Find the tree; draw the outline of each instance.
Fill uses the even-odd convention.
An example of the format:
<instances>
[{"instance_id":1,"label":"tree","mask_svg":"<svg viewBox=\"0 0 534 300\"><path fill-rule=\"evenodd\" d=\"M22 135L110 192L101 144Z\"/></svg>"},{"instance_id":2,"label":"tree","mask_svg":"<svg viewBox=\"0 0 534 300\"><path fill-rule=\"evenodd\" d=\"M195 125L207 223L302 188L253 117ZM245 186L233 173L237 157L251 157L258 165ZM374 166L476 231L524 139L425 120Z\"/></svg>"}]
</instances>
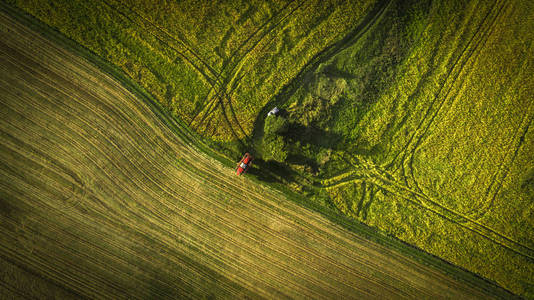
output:
<instances>
[{"instance_id":1,"label":"tree","mask_svg":"<svg viewBox=\"0 0 534 300\"><path fill-rule=\"evenodd\" d=\"M265 121L264 128L264 136L277 135L282 135L288 131L289 125L288 121L286 118L279 116L268 116Z\"/></svg>"},{"instance_id":2,"label":"tree","mask_svg":"<svg viewBox=\"0 0 534 300\"><path fill-rule=\"evenodd\" d=\"M268 160L274 160L279 162L283 162L287 159L288 153L286 144L282 135L288 131L289 124L286 118L279 116L268 116L265 121L264 128L263 145L265 156L264 158Z\"/></svg>"},{"instance_id":3,"label":"tree","mask_svg":"<svg viewBox=\"0 0 534 300\"><path fill-rule=\"evenodd\" d=\"M288 153L286 145L284 140L282 136L278 135L274 135L269 137L264 138L264 148L266 159L274 160L279 162L283 162L287 159Z\"/></svg>"}]
</instances>

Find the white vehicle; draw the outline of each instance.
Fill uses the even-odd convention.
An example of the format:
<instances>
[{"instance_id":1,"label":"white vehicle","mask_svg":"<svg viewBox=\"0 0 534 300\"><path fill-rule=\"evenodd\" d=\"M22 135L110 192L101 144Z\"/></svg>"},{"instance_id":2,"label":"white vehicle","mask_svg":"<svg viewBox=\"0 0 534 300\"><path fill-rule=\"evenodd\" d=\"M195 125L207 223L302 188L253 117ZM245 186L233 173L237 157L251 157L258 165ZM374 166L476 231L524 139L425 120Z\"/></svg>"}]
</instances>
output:
<instances>
[{"instance_id":1,"label":"white vehicle","mask_svg":"<svg viewBox=\"0 0 534 300\"><path fill-rule=\"evenodd\" d=\"M269 116L276 116L279 112L280 110L276 107L275 107L267 114L267 118Z\"/></svg>"}]
</instances>

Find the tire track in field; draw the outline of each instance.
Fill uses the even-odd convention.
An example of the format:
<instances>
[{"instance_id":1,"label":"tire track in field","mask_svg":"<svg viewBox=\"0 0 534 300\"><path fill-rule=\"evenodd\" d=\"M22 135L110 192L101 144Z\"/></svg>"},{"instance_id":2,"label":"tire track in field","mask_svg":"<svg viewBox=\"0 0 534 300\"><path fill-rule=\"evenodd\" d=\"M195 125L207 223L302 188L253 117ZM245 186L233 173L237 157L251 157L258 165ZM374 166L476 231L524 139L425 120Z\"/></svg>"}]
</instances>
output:
<instances>
[{"instance_id":1,"label":"tire track in field","mask_svg":"<svg viewBox=\"0 0 534 300\"><path fill-rule=\"evenodd\" d=\"M415 144L410 152L408 160L408 164L410 176L415 188L420 192L424 194L424 193L420 187L414 173L413 164L415 153L422 142L428 130L433 123L436 117L440 112L446 102L450 102L449 105L455 102L457 98L453 97L452 101L447 101L455 83L462 73L466 64L469 62L474 54L478 55L481 52L476 50L486 42L491 33L495 29L496 20L503 14L501 14L505 6L510 3L508 1L504 1L497 9L493 17L471 49L468 51L476 36L478 36L481 29L489 16L497 7L497 1L490 11L485 17L482 23L461 53L458 59L451 68L451 72L447 75L447 79L436 96L432 103L436 102L438 97L453 71L458 68L458 70L451 80L449 88L443 97L443 99L439 104L437 108L430 118L421 134L416 139ZM465 54L466 55L464 60L460 62ZM404 157L402 164L404 165L405 159Z\"/></svg>"},{"instance_id":2,"label":"tire track in field","mask_svg":"<svg viewBox=\"0 0 534 300\"><path fill-rule=\"evenodd\" d=\"M263 116L269 111L266 109L274 103L284 103L289 97L295 93L299 82L303 82L306 76L309 72L317 69L321 63L323 63L333 56L355 43L375 25L382 17L395 0L380 0L382 1L377 1L373 7L369 8L369 12L363 17L361 22L354 27L344 38L325 48L323 50L316 54L305 64L291 81L275 95L274 99L265 105L258 115ZM256 131L260 125L263 125L263 121L259 119L256 119L253 130Z\"/></svg>"},{"instance_id":3,"label":"tire track in field","mask_svg":"<svg viewBox=\"0 0 534 300\"><path fill-rule=\"evenodd\" d=\"M228 65L234 58L239 50L250 40L264 27L268 25L272 20L278 16L291 4L296 0L292 0L285 5L272 16L256 29L248 38L244 40L228 59L225 60L221 69L216 75L217 78L220 78ZM212 107L212 103L216 103L218 106L218 101L214 101L215 97L209 101L208 106ZM210 114L214 109L208 108L204 114ZM222 88L219 92L220 93L224 92ZM228 83L225 83L221 85L223 87ZM201 117L201 119L205 119L205 117ZM200 111L197 113L199 114L202 112ZM195 118L198 116L196 115L193 117ZM204 122L202 120L200 123Z\"/></svg>"},{"instance_id":4,"label":"tire track in field","mask_svg":"<svg viewBox=\"0 0 534 300\"><path fill-rule=\"evenodd\" d=\"M433 123L436 117L440 112L448 97L457 79L462 72L463 68L469 60L482 40L485 41L494 27L497 18L507 2L505 1L495 15L493 19L486 28L485 33L489 34L479 36L479 32L486 22L488 18L498 5L496 1L484 17L476 31L463 49L458 57L450 68L443 83L439 89L422 119L419 123L414 133L408 141L404 148L395 156L394 160L402 153L402 157L400 163L402 178L406 186L410 187L414 186L419 192L424 194L415 177L413 171L413 159L416 151L427 131ZM445 95L430 118L428 118L434 108L439 96L449 80L449 78L453 78ZM474 40L479 37L473 50L469 53L467 52ZM422 133L418 136L418 132L426 121L426 126ZM410 151L409 149L415 137L416 143ZM456 75L452 75L459 64L460 66ZM465 60L461 61L466 52L467 54ZM406 162L409 156L407 171ZM394 165L393 161L388 165ZM398 167L393 170L396 171Z\"/></svg>"},{"instance_id":5,"label":"tire track in field","mask_svg":"<svg viewBox=\"0 0 534 300\"><path fill-rule=\"evenodd\" d=\"M215 95L214 98L220 98L219 93L223 86L220 78L221 72L216 70L212 67L195 51L186 43L182 40L171 34L157 24L149 20L139 12L129 6L117 4L113 9L122 14L117 7L119 6L124 7L129 11L139 17L151 27L162 33L164 37L174 41L181 45L209 71L209 75L204 72L201 73L211 86L204 97L203 104L208 99L210 94L215 91ZM161 43L166 45L181 54L190 64L193 61L184 57L186 56L167 42L163 41L164 38L160 38L147 29L144 29L150 34L157 38ZM190 128L192 123L202 109L200 111L194 112L188 121L188 125ZM137 24L133 19L129 18L130 22ZM193 64L196 70L200 69L199 67ZM210 102L207 106L211 106ZM104 1L104 3L108 3Z\"/></svg>"},{"instance_id":6,"label":"tire track in field","mask_svg":"<svg viewBox=\"0 0 534 300\"><path fill-rule=\"evenodd\" d=\"M152 36L162 44L173 50L189 64L204 78L210 87L202 102L205 103L210 94L214 91L220 90L223 87L216 88L217 85L221 86L221 82L219 78L218 72L205 61L201 57L198 53L194 52L186 43L169 34L168 32L154 24L132 9L128 7L125 7L132 13L140 17L152 27L164 34L163 38L149 30L147 26L136 26L139 28L144 28L147 33ZM101 1L112 10L127 19L131 24L139 25L138 23L128 16L118 8L104 0ZM164 37L167 37L182 45L187 50L185 51L192 54L193 58L189 57L182 51L171 45ZM190 127L198 112L196 112L190 118L188 126ZM205 68L207 72L200 66L193 61L194 59L198 60ZM218 93L217 91L215 96L216 98Z\"/></svg>"},{"instance_id":7,"label":"tire track in field","mask_svg":"<svg viewBox=\"0 0 534 300\"><path fill-rule=\"evenodd\" d=\"M174 41L180 45L184 48L208 70L211 76L216 76L219 72L214 68L195 50L189 44L185 42L183 38L173 35L153 21L151 21L144 15L130 6L121 3L116 6L124 7L130 12L137 16L141 19L143 23L147 23L150 27L154 28L165 36L169 38L170 40ZM217 81L217 78L214 79ZM108 0L113 1L115 0Z\"/></svg>"},{"instance_id":8,"label":"tire track in field","mask_svg":"<svg viewBox=\"0 0 534 300\"><path fill-rule=\"evenodd\" d=\"M286 19L291 16L305 4L309 0L304 0L299 3L289 12L277 22L272 25L267 31L260 36L258 40L251 45L248 49L246 49L242 55L230 70L229 72L232 73L244 63L249 55L264 39L268 35L276 28L277 30L280 25ZM231 102L232 96L235 90L239 84L241 80L245 75L238 77L238 72L235 72L234 76L229 79L226 86L230 86L229 91L224 90L225 97L227 100L230 111L234 120L245 137L250 143L250 139L240 124ZM241 49L239 47L235 53Z\"/></svg>"},{"instance_id":9,"label":"tire track in field","mask_svg":"<svg viewBox=\"0 0 534 300\"><path fill-rule=\"evenodd\" d=\"M495 15L483 34L476 43L474 49L468 53L469 48L475 39L479 37L479 32L486 22L486 21L497 6L498 2L495 2L482 21L481 24L473 35L451 67L437 93L416 129L414 133L400 152L395 156L398 157L402 152L402 156L400 164L405 184L409 186L411 185L408 181L409 176L404 163L409 155L411 163L413 161L413 157L416 149L422 141L422 139L440 111L447 99L448 95L451 91L462 69L469 60L482 40L486 41L490 31L495 27L495 21L506 4L508 3L505 1ZM454 78L450 82L450 86L443 99L437 106L437 109L433 112L435 105L438 100L439 96L449 81L450 78ZM414 140L416 141L413 149L409 150ZM458 72L454 75L453 74L459 64ZM425 125L423 132L419 134L420 130ZM410 174L413 175L411 166L410 162ZM420 190L416 182L412 183ZM466 53L465 60L461 61ZM393 165L394 161L389 164ZM410 176L413 180L413 176Z\"/></svg>"},{"instance_id":10,"label":"tire track in field","mask_svg":"<svg viewBox=\"0 0 534 300\"><path fill-rule=\"evenodd\" d=\"M505 158L501 162L497 171L492 177L492 179L486 190L484 197L486 198L485 205L480 209L473 209L469 212L465 213L471 218L476 220L485 216L493 206L494 202L511 167L520 149L524 142L524 138L529 130L534 118L534 114L530 114L526 112L522 120L521 124L525 123L525 126L519 126L512 139L517 141L513 143L515 147L509 150Z\"/></svg>"},{"instance_id":11,"label":"tire track in field","mask_svg":"<svg viewBox=\"0 0 534 300\"><path fill-rule=\"evenodd\" d=\"M279 20L268 28L268 30L262 34L257 41L256 41L239 56L238 55L239 52L247 43L276 17L282 14L282 12L292 3L296 1L294 0L290 2L268 20L261 25L258 29L243 42L223 64L220 74L227 73L232 74L246 58L264 38L276 28L287 18L296 12L308 0L304 0L299 3L289 12ZM224 102L225 98L232 118L236 123L246 140L250 141L250 139L240 124L232 104L231 103L232 94L237 87L243 75L236 80L237 72L234 76L225 78L220 93L223 95L218 98L213 98L208 105L212 108L205 111L204 118L203 116L198 124L202 124L207 116L212 114L219 106L222 110L223 116L234 136L237 137L225 109ZM231 64L234 60L238 60L233 65ZM228 86L230 86L229 90L227 92Z\"/></svg>"},{"instance_id":12,"label":"tire track in field","mask_svg":"<svg viewBox=\"0 0 534 300\"><path fill-rule=\"evenodd\" d=\"M529 259L534 259L534 249L522 244L516 240L478 222L473 218L466 216L444 206L440 202L417 190L402 183L390 173L366 159L360 156L351 156L347 155L345 160L353 166L355 170L347 172L347 175L342 174L337 176L342 178L341 180L332 182L326 180L324 188L330 189L337 188L346 184L364 182L372 184L431 212L494 243Z\"/></svg>"},{"instance_id":13,"label":"tire track in field","mask_svg":"<svg viewBox=\"0 0 534 300\"><path fill-rule=\"evenodd\" d=\"M161 37L149 30L147 26L141 25L129 16L114 5L107 1L103 0L101 2L106 6L112 11L120 15L127 20L134 26L139 28L143 28L145 32L152 36L163 45L167 46L178 54L179 57L181 57L203 76L206 81L210 84L214 84L217 82L207 73L211 73L213 69L191 50L187 46L184 42L178 40L171 36L167 36L172 38L176 41L180 43L186 50L185 52L189 52L193 54L193 57L197 59L208 71L207 72L195 62L193 62L193 58L188 56L181 50L171 45ZM155 28L161 31L165 34L167 33L158 28L153 26ZM147 23L152 24L148 20Z\"/></svg>"},{"instance_id":14,"label":"tire track in field","mask_svg":"<svg viewBox=\"0 0 534 300\"><path fill-rule=\"evenodd\" d=\"M493 207L494 201L502 186L504 180L507 176L510 169L520 149L524 142L524 138L526 135L534 118L534 104L530 102L530 106L526 107L524 115L516 131L515 131L508 148L507 153L493 176L486 190L484 197L486 198L485 205L482 209L477 210L473 209L469 212L471 217L475 219L479 219L485 216L489 210ZM523 77L524 65L528 62L525 60L520 68L520 72L510 86L514 86ZM500 178L498 182L496 178Z\"/></svg>"},{"instance_id":15,"label":"tire track in field","mask_svg":"<svg viewBox=\"0 0 534 300\"><path fill-rule=\"evenodd\" d=\"M491 22L466 58L460 65L459 69L442 101L426 126L422 134L418 137L414 146L409 155L408 167L409 171L409 176L415 187L419 192L424 193L420 187L417 179L414 173L413 163L416 150L421 144L425 135L436 117L442 110L444 103L447 102L448 98L452 98L448 108L444 113L445 115L456 100L456 95L449 97L455 83L462 73L465 66L471 60L478 55L477 48L485 43L495 28L498 19L505 17L502 13L510 2L504 2L498 9ZM513 161L515 157L511 148L506 156L512 159L504 159L493 176L489 184L484 197L486 200L483 207L473 208L464 214L470 219L477 220L484 216L493 205L495 198L506 175L507 171L505 171ZM498 185L494 185L499 173L503 173ZM521 120L520 124L525 123L528 116L528 111ZM514 140L523 126L520 126L514 134ZM402 169L405 177L407 172L403 163L401 162ZM498 5L496 2L489 14ZM406 152L403 156L403 162L406 158ZM455 63L453 69L456 67L457 63ZM490 194L491 189L495 190ZM422 120L421 124L427 120ZM481 27L485 24L483 21ZM460 56L458 61L462 60ZM515 148L517 150L520 145ZM506 161L507 166L504 166ZM479 26L477 33L480 29ZM439 95L438 92L436 99ZM465 51L464 49L462 56ZM405 179L407 185L408 183Z\"/></svg>"},{"instance_id":16,"label":"tire track in field","mask_svg":"<svg viewBox=\"0 0 534 300\"><path fill-rule=\"evenodd\" d=\"M136 297L175 297L192 287L210 288L199 284L213 278L228 297L238 296L243 286L256 293L255 297L295 297L299 295L322 297L405 297L445 295L481 297L487 293L467 286L383 247L373 244L339 228L322 217L280 198L280 194L240 178L233 177L232 172L203 155L173 134L146 105L118 86L116 82L95 73L82 62L67 64L73 57L62 52L45 58L43 67L31 62L22 64L13 86L25 93L7 93L7 105L23 114L24 120L11 115L10 124L0 119L0 127L44 149L82 174L91 170L99 170L92 177L102 179L91 186L90 201L84 202L84 209L92 214L75 211L63 212L54 209L34 222L42 222L43 237L49 237L48 243L38 245L35 255L28 256L9 243L13 236L10 231L0 237L0 254L12 257L60 283L67 285L87 296L121 298L130 295ZM1 190L31 205L36 201L47 202L46 194L33 186L33 180L22 181L0 177L0 185L9 187ZM292 230L290 236L285 236L283 231L270 229L269 220L277 220ZM22 47L18 50L43 59L44 47ZM29 33L22 34L19 29L17 36L7 42L21 45L21 39L40 40ZM22 172L32 174L32 169L21 161L9 161ZM214 195L220 192L235 200L233 205L226 205ZM51 139L50 144L34 138L42 135ZM112 190L118 190L120 200L110 196ZM110 164L109 168L100 169L99 164ZM210 296L197 290L196 296ZM72 74L83 80L72 81ZM42 210L37 207L31 213L36 214ZM16 149L23 154L29 149ZM29 73L33 66L39 71ZM95 190L101 184L104 191ZM296 251L303 256L292 256ZM177 270L169 266L182 266Z\"/></svg>"},{"instance_id":17,"label":"tire track in field","mask_svg":"<svg viewBox=\"0 0 534 300\"><path fill-rule=\"evenodd\" d=\"M222 76L229 64L235 57L241 48L245 46L249 41L274 19L280 15L291 4L296 0L293 0L289 2L261 25L246 39L242 42L239 46L232 54L229 58L224 61L221 69L216 76L218 79ZM225 90L228 83L228 79L226 77L221 84L221 87L215 96L208 101L208 105L207 109L201 110L205 113L203 113L199 122L197 122L197 128L214 112L216 108L222 105L222 100L225 93ZM190 125L197 116L203 112L199 111L198 114L194 115L192 120L189 125ZM224 108L223 111L224 114Z\"/></svg>"},{"instance_id":18,"label":"tire track in field","mask_svg":"<svg viewBox=\"0 0 534 300\"><path fill-rule=\"evenodd\" d=\"M397 158L402 154L400 166L401 166L403 174L407 174L403 163L408 155L407 151L414 140L418 140L423 134L416 138L420 130L427 121L428 117L432 114L431 120L426 125L430 126L442 105L446 100L447 97L443 97L443 99L438 106L439 107L433 114L432 111L444 87L446 86L454 71L474 40L477 37L480 30L488 18L497 6L497 0L492 7L484 17L477 29L450 68L441 86L440 86L436 95L430 104L425 114L412 135L406 144L395 157L394 160L387 164L388 166L392 166ZM454 83L461 70L461 67L454 79L450 82ZM469 56L473 54L473 50L463 63L462 66L469 60ZM489 27L494 26L494 19ZM447 93L451 91L452 84ZM506 4L506 0L501 8ZM407 180L405 184L409 184ZM399 168L395 168L394 171L398 169ZM480 41L476 43L478 45ZM495 17L499 14L498 12Z\"/></svg>"},{"instance_id":19,"label":"tire track in field","mask_svg":"<svg viewBox=\"0 0 534 300\"><path fill-rule=\"evenodd\" d=\"M217 108L221 108L221 112L223 116L223 120L227 123L228 127L235 139L242 143L241 139L237 135L227 114L225 106L224 99L227 98L228 106L233 117L244 136L244 137L248 139L248 137L246 133L243 129L238 120L232 105L231 104L231 100L226 91L225 91L227 83L226 78L222 85L222 86L216 93L208 102L207 106L194 114L188 125L189 127L198 129L205 124L202 132L203 136L210 128L209 124L213 118L213 114ZM216 126L211 126L212 131L211 135L213 135L216 129ZM196 118L200 115L200 120L195 122ZM217 75L217 80L222 73L222 71ZM193 124L191 123L196 122Z\"/></svg>"}]
</instances>

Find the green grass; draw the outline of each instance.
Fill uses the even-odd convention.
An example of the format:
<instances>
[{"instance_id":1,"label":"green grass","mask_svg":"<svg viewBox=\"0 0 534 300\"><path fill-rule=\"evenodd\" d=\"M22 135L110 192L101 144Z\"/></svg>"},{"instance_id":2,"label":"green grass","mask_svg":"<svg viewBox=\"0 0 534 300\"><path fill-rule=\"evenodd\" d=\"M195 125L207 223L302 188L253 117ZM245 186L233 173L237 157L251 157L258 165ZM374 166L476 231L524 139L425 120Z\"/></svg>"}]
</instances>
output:
<instances>
[{"instance_id":1,"label":"green grass","mask_svg":"<svg viewBox=\"0 0 534 300\"><path fill-rule=\"evenodd\" d=\"M466 3L459 1L368 1L364 3L304 2L216 2L204 3L184 2L153 6L143 1L9 1L116 66L145 90L191 130L207 138L206 145L233 159L238 159L246 150L260 157L250 175L261 180L306 195L306 204L329 213L332 207L348 218L331 217L340 223L361 222L484 277L522 296L534 297L533 153L533 134L530 127L534 114L534 106L530 96L534 92L533 39L533 7L529 1L481 1ZM291 128L284 137L289 154L284 164L261 160L264 116L275 105L286 109ZM201 140L191 131L187 137L196 144Z\"/></svg>"},{"instance_id":2,"label":"green grass","mask_svg":"<svg viewBox=\"0 0 534 300\"><path fill-rule=\"evenodd\" d=\"M120 68L150 93L164 106L198 132L217 141L230 141L250 135L258 112L280 89L291 80L308 61L324 47L342 37L368 9L370 1L358 3L337 3L333 1L220 1L199 3L194 1L155 3L148 1L111 1L7 1L31 14Z\"/></svg>"}]
</instances>

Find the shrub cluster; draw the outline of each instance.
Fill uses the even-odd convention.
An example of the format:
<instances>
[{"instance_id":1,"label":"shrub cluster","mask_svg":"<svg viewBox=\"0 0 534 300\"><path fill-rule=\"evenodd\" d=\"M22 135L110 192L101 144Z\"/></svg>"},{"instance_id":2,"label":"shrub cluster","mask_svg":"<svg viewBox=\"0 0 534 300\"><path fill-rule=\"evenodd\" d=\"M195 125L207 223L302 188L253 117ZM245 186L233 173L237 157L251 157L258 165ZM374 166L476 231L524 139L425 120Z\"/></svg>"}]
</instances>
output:
<instances>
[{"instance_id":1,"label":"shrub cluster","mask_svg":"<svg viewBox=\"0 0 534 300\"><path fill-rule=\"evenodd\" d=\"M283 162L287 159L288 153L287 147L283 135L288 131L289 125L288 120L281 116L268 116L265 121L264 128L263 146L264 150L264 158L267 160L275 160L273 161Z\"/></svg>"}]
</instances>

